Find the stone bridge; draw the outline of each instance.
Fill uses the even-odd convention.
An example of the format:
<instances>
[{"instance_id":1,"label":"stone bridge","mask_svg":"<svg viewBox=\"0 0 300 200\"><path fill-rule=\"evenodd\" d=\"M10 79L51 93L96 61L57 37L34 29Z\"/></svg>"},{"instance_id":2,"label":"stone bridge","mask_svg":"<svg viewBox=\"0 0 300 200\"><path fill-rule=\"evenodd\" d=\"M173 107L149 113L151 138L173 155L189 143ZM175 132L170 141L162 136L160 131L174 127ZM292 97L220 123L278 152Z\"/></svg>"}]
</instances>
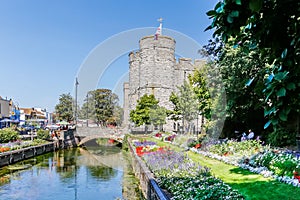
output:
<instances>
[{"instance_id":1,"label":"stone bridge","mask_svg":"<svg viewBox=\"0 0 300 200\"><path fill-rule=\"evenodd\" d=\"M75 136L80 138L80 142L79 142L78 146L80 146L85 143L91 140L100 138L104 138L113 139L118 142L121 143L123 142L124 132L122 129L115 128L111 128L93 127L76 127L76 132Z\"/></svg>"}]
</instances>

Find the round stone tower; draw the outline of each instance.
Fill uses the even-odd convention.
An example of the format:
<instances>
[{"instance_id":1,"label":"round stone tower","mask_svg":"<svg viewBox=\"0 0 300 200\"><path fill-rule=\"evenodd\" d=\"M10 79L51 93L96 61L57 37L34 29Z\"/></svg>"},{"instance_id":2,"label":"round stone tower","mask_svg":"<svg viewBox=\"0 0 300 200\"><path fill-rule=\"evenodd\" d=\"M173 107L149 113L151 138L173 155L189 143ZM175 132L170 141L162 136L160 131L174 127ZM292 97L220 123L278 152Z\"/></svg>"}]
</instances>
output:
<instances>
[{"instance_id":1,"label":"round stone tower","mask_svg":"<svg viewBox=\"0 0 300 200\"><path fill-rule=\"evenodd\" d=\"M129 113L136 108L137 102L143 95L148 94L148 95L153 94L158 101L159 99L159 105L169 110L173 109L173 105L169 100L171 93L177 91L177 86L182 85L187 78L189 74L193 72L195 66L190 58L180 58L178 63L176 62L175 55L175 40L170 37L162 35L151 36L146 36L140 39L139 44L139 50L135 52L131 52L129 55L129 83L124 86L124 103L125 101L124 112L125 117L129 122ZM167 120L167 123L163 127L165 131L178 131L180 126L179 122L174 123L172 120ZM129 125L130 129L134 127Z\"/></svg>"},{"instance_id":2,"label":"round stone tower","mask_svg":"<svg viewBox=\"0 0 300 200\"><path fill-rule=\"evenodd\" d=\"M140 49L139 54L141 62L140 63L140 78L139 76L140 84L140 92L139 97L145 94L154 94L159 101L160 106L163 106L169 110L171 105L169 101L169 97L171 93L174 89L174 67L176 62L175 55L175 41L172 37L158 35L156 38L153 36L148 36L144 37L139 41Z\"/></svg>"}]
</instances>

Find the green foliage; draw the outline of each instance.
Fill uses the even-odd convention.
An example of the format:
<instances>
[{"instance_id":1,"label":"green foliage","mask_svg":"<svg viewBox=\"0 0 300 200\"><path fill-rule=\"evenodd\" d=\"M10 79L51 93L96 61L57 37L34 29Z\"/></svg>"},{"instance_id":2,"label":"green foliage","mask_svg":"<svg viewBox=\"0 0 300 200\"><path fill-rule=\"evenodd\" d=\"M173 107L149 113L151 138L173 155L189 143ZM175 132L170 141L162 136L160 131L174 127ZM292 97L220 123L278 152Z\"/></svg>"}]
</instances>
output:
<instances>
[{"instance_id":1,"label":"green foliage","mask_svg":"<svg viewBox=\"0 0 300 200\"><path fill-rule=\"evenodd\" d=\"M177 114L178 115L180 114L182 118L183 122L183 127L187 127L188 133L190 129L190 122L197 117L198 113L198 102L197 97L193 90L193 86L186 81L185 80L183 85L178 87L178 93L172 93L170 97L171 102L174 104L175 108L173 115ZM180 118L180 116L176 116L175 118Z\"/></svg>"},{"instance_id":2,"label":"green foliage","mask_svg":"<svg viewBox=\"0 0 300 200\"><path fill-rule=\"evenodd\" d=\"M209 93L210 99L208 97L206 100L202 99L208 107L206 107L208 112L205 111L207 117L204 125L205 133L207 133L207 139L211 139L219 137L221 133L225 119L226 113L226 104L225 89L224 85L219 67L213 62L208 62L202 69L201 75L205 76L205 83ZM197 88L197 83L196 86Z\"/></svg>"},{"instance_id":3,"label":"green foliage","mask_svg":"<svg viewBox=\"0 0 300 200\"><path fill-rule=\"evenodd\" d=\"M268 135L267 140L268 144L272 145L273 146L280 147L291 146L295 146L295 144L296 132L286 128L280 127Z\"/></svg>"},{"instance_id":4,"label":"green foliage","mask_svg":"<svg viewBox=\"0 0 300 200\"><path fill-rule=\"evenodd\" d=\"M131 111L130 113L130 117L131 121L135 123L136 126L140 126L144 124L148 125L151 124L150 111L151 109L158 108L158 100L156 100L154 95L150 95L144 94L137 102L136 109Z\"/></svg>"},{"instance_id":5,"label":"green foliage","mask_svg":"<svg viewBox=\"0 0 300 200\"><path fill-rule=\"evenodd\" d=\"M181 119L181 109L180 111L178 96L177 97L176 93L172 92L169 98L169 101L172 102L172 103L174 106L173 110L169 111L168 116L170 116L171 119L177 121Z\"/></svg>"},{"instance_id":6,"label":"green foliage","mask_svg":"<svg viewBox=\"0 0 300 200\"><path fill-rule=\"evenodd\" d=\"M210 92L208 88L207 80L207 72L205 72L206 68L204 67L200 69L196 69L194 72L189 78L190 86L191 84L193 86L193 90L197 98L198 102L198 110L206 119L210 119L211 117L211 111L212 101L210 96Z\"/></svg>"},{"instance_id":7,"label":"green foliage","mask_svg":"<svg viewBox=\"0 0 300 200\"><path fill-rule=\"evenodd\" d=\"M37 138L35 139L34 139L30 145L31 146L35 146L43 144L44 144L48 141L46 141L42 139Z\"/></svg>"},{"instance_id":8,"label":"green foliage","mask_svg":"<svg viewBox=\"0 0 300 200\"><path fill-rule=\"evenodd\" d=\"M128 151L129 146L128 141L129 143L128 138L130 138L130 135L129 134L125 134L123 140L122 146L122 150L127 151Z\"/></svg>"},{"instance_id":9,"label":"green foliage","mask_svg":"<svg viewBox=\"0 0 300 200\"><path fill-rule=\"evenodd\" d=\"M265 128L272 124L275 128L287 122L290 115L290 110L294 109L298 114L300 110L299 98L300 84L298 84L300 73L299 67L300 59L299 55L300 47L300 34L299 29L300 25L299 14L299 4L298 0L283 1L271 0L261 1L263 0L250 0L245 2L234 0L223 0L217 4L213 10L207 12L208 16L213 19L212 24L206 29L214 29L214 37L220 37L223 42L231 46L240 47L245 54L256 51L266 64L262 66L265 79L265 82L261 82L264 102L265 115L269 120L264 127ZM247 76L248 80L252 78Z\"/></svg>"},{"instance_id":10,"label":"green foliage","mask_svg":"<svg viewBox=\"0 0 300 200\"><path fill-rule=\"evenodd\" d=\"M291 177L292 176L294 171L298 169L296 168L299 167L299 162L297 158L294 155L285 153L277 153L270 151L266 151L266 152L254 155L250 160L250 164L256 167L258 166L261 167L261 166L266 167L277 175L280 176L287 176Z\"/></svg>"},{"instance_id":11,"label":"green foliage","mask_svg":"<svg viewBox=\"0 0 300 200\"><path fill-rule=\"evenodd\" d=\"M98 89L94 91L93 90L93 95L95 103L95 119L97 124L105 125L108 120L113 116L115 106L116 106L118 99L117 95L113 93L112 92L111 90L107 89Z\"/></svg>"},{"instance_id":12,"label":"green foliage","mask_svg":"<svg viewBox=\"0 0 300 200\"><path fill-rule=\"evenodd\" d=\"M149 114L151 124L156 125L154 126L166 124L167 110L163 107L156 105L155 105L150 109Z\"/></svg>"},{"instance_id":13,"label":"green foliage","mask_svg":"<svg viewBox=\"0 0 300 200\"><path fill-rule=\"evenodd\" d=\"M48 130L39 129L37 132L37 138L40 139L45 140L49 140L50 139L50 135Z\"/></svg>"},{"instance_id":14,"label":"green foliage","mask_svg":"<svg viewBox=\"0 0 300 200\"><path fill-rule=\"evenodd\" d=\"M107 138L98 138L96 141L96 143L102 146L107 146L108 144L109 139Z\"/></svg>"},{"instance_id":15,"label":"green foliage","mask_svg":"<svg viewBox=\"0 0 300 200\"><path fill-rule=\"evenodd\" d=\"M229 186L211 175L208 169L201 166L182 153L177 152L168 150L168 151L162 153L158 152L151 154L147 154L143 156L144 159L147 165L155 175L157 177L160 187L167 189L172 195L172 199L176 200L187 199L244 199L242 195L238 193L238 191L234 190Z\"/></svg>"},{"instance_id":16,"label":"green foliage","mask_svg":"<svg viewBox=\"0 0 300 200\"><path fill-rule=\"evenodd\" d=\"M98 90L89 91L86 98L84 103L80 112L80 117L84 119L88 118L94 120L98 125L102 125L104 126L107 124L112 124L119 125L121 124L122 116L122 109L118 106L117 105L118 100L118 96L115 94L109 89L96 89Z\"/></svg>"},{"instance_id":17,"label":"green foliage","mask_svg":"<svg viewBox=\"0 0 300 200\"><path fill-rule=\"evenodd\" d=\"M19 138L19 134L18 131L15 130L11 128L2 128L4 129L0 129L0 143L6 143L8 142L17 140Z\"/></svg>"},{"instance_id":18,"label":"green foliage","mask_svg":"<svg viewBox=\"0 0 300 200\"><path fill-rule=\"evenodd\" d=\"M212 77L216 80L208 80L207 83L211 85L210 87L221 93L226 91L226 120L235 128L229 132L232 132L237 129L242 130L251 127L258 127L258 130L262 128L264 120L263 111L264 98L262 90L264 83L264 74L262 68L264 66L263 61L256 50L246 54L240 47L232 47L232 45L226 44L222 44L216 47L216 43L220 40L217 37L215 40L211 40L209 44L202 49L202 54L205 55L213 54L215 60L209 63L206 67L208 72L206 72L207 76ZM212 74L210 69L214 69L217 73ZM212 86L214 82L217 82L216 86ZM216 98L212 98L213 103ZM225 91L221 88L223 87ZM212 106L213 108L217 106Z\"/></svg>"},{"instance_id":19,"label":"green foliage","mask_svg":"<svg viewBox=\"0 0 300 200\"><path fill-rule=\"evenodd\" d=\"M55 111L58 115L58 119L61 121L63 120L68 121L72 121L73 119L73 103L74 101L69 92L68 94L64 94L60 95L59 99L59 103L55 106Z\"/></svg>"}]
</instances>

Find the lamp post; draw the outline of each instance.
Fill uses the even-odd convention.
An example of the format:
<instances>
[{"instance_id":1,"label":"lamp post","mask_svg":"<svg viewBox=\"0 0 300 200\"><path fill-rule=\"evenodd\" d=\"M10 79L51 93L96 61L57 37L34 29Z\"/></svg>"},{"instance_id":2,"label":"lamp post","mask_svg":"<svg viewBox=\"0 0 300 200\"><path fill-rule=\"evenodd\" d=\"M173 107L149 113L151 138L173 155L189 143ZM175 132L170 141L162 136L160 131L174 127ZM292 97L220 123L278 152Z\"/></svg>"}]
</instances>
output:
<instances>
[{"instance_id":1,"label":"lamp post","mask_svg":"<svg viewBox=\"0 0 300 200\"><path fill-rule=\"evenodd\" d=\"M76 76L75 89L75 125L77 125L77 92L79 83L77 78Z\"/></svg>"},{"instance_id":2,"label":"lamp post","mask_svg":"<svg viewBox=\"0 0 300 200\"><path fill-rule=\"evenodd\" d=\"M87 119L86 124L88 128L88 119L89 121L88 116L88 111L89 113L88 106L89 106L88 101L88 92L86 97L87 99L87 104L86 117L86 121Z\"/></svg>"}]
</instances>

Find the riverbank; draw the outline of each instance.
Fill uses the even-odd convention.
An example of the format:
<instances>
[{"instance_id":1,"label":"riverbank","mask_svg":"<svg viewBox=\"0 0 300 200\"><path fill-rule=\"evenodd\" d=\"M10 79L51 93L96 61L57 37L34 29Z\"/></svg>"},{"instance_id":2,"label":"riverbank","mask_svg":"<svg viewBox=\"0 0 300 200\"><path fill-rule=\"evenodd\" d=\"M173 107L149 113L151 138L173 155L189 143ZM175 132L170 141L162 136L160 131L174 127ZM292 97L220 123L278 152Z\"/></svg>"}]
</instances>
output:
<instances>
[{"instance_id":1,"label":"riverbank","mask_svg":"<svg viewBox=\"0 0 300 200\"><path fill-rule=\"evenodd\" d=\"M54 151L59 148L59 144L56 144L60 141L55 141L57 142L51 142L43 144L37 146L33 146L20 149L16 150L8 151L0 154L0 167L2 167L8 165L13 164L20 161L40 155L53 151Z\"/></svg>"}]
</instances>

